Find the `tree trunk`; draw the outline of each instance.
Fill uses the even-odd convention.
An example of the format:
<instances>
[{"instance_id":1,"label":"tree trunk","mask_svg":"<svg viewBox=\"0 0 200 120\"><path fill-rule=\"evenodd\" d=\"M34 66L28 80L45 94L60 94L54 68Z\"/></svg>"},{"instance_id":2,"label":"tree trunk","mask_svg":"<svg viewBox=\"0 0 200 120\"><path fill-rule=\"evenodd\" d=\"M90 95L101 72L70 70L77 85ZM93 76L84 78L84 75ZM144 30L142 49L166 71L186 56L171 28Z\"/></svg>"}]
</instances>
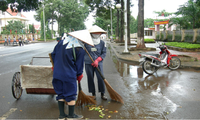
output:
<instances>
[{"instance_id":1,"label":"tree trunk","mask_svg":"<svg viewBox=\"0 0 200 120\"><path fill-rule=\"evenodd\" d=\"M127 43L130 44L130 0L127 0Z\"/></svg>"},{"instance_id":2,"label":"tree trunk","mask_svg":"<svg viewBox=\"0 0 200 120\"><path fill-rule=\"evenodd\" d=\"M54 36L53 35L53 11L52 13L52 27L51 34L52 40Z\"/></svg>"},{"instance_id":3,"label":"tree trunk","mask_svg":"<svg viewBox=\"0 0 200 120\"><path fill-rule=\"evenodd\" d=\"M121 32L120 38L120 42L123 42L124 40L124 12L123 14L124 8L124 2L125 1L121 0L121 10L122 8L121 15L121 30L120 34Z\"/></svg>"},{"instance_id":4,"label":"tree trunk","mask_svg":"<svg viewBox=\"0 0 200 120\"><path fill-rule=\"evenodd\" d=\"M138 15L138 33L137 44L136 48L146 48L144 41L144 0L139 0L138 3L139 1L138 6L139 9L138 12L139 10Z\"/></svg>"},{"instance_id":5,"label":"tree trunk","mask_svg":"<svg viewBox=\"0 0 200 120\"><path fill-rule=\"evenodd\" d=\"M119 10L117 10L117 21L116 34L116 41L119 41ZM117 5L119 2L119 0L117 0Z\"/></svg>"}]
</instances>

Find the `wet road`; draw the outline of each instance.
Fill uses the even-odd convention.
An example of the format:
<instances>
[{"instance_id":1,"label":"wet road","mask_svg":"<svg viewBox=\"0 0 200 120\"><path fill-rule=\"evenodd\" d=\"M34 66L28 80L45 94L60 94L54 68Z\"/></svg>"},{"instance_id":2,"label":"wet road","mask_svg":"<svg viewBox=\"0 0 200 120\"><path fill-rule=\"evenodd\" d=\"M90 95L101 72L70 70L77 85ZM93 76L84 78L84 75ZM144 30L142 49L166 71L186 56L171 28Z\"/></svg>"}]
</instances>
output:
<instances>
[{"instance_id":1,"label":"wet road","mask_svg":"<svg viewBox=\"0 0 200 120\"><path fill-rule=\"evenodd\" d=\"M141 119L145 118L162 119L200 119L199 109L200 99L199 94L200 90L199 88L200 84L199 79L200 78L199 71L184 69L179 69L175 71L172 71L168 69L159 69L153 76L149 76L143 72L141 67L130 63L123 63L123 61L118 61L113 52L108 50L106 58L104 62L104 75L106 79L113 88L117 92L124 98L124 104L113 101L112 102L106 90L106 94L110 100L104 101L100 99L100 94L97 94L97 106L88 106L76 107L75 112L84 116L84 118L93 119L100 119L100 115L104 114L104 119ZM33 44L21 47L15 47L1 48L0 51L0 78L1 82L0 86L0 117L8 119L57 119L58 114L57 103L55 100L55 96L51 95L40 95L26 94L25 89L19 100L15 100L12 95L11 88L11 82L13 74L17 71L19 71L19 65L25 65L30 63L32 56L47 56L52 50L56 43L57 42L51 42L49 43L41 43ZM92 95L88 93L85 71L82 82L81 80L83 91L86 95ZM42 65L51 65L48 59L36 59L33 64ZM102 113L97 110L102 109ZM66 112L67 114L67 107Z\"/></svg>"}]
</instances>

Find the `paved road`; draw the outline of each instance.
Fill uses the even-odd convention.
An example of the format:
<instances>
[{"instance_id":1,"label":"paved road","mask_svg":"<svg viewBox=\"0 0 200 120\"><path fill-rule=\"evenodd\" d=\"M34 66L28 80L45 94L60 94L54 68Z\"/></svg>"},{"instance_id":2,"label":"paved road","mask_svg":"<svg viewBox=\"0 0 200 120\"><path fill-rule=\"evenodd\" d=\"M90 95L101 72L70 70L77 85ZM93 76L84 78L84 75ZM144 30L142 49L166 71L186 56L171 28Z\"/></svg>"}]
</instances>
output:
<instances>
[{"instance_id":1,"label":"paved road","mask_svg":"<svg viewBox=\"0 0 200 120\"><path fill-rule=\"evenodd\" d=\"M162 69L152 76L148 76L142 71L141 67L120 61L115 57L114 52L108 50L106 58L104 62L104 75L106 79L110 84L124 99L124 105L110 100L104 101L100 99L100 94L97 94L97 106L104 108L103 113L105 114L104 119L108 118L113 119L141 119L145 118L162 119L200 119L199 108L200 110L199 101L200 100L199 93L200 92L199 85L199 77L200 79L199 71L182 69L171 71L168 69ZM14 99L11 92L11 82L13 74L17 71L19 71L19 66L29 64L32 57L38 56L47 57L52 50L56 43L57 42L50 42L48 43L41 43L26 45L22 47L8 47L0 49L0 78L1 82L0 87L0 117L10 119L57 119L58 112L57 103L55 100L55 96L49 95L40 95L26 94L25 89L19 101ZM75 108L76 114L82 114L85 118L96 119L100 119L98 111L88 109L88 107L84 106ZM48 59L34 59L34 65L51 65ZM85 71L83 79L81 82L84 94L90 95L88 92ZM109 97L108 93L105 94ZM67 107L66 112L67 114Z\"/></svg>"}]
</instances>

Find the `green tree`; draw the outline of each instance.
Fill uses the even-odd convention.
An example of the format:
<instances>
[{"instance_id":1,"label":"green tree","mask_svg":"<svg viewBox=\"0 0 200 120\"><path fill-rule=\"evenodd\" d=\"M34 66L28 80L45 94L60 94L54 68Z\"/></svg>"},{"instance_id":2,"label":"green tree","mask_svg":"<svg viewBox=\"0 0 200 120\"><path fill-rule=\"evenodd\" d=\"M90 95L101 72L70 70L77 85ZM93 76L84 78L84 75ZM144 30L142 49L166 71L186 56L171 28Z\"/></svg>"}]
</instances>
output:
<instances>
[{"instance_id":1,"label":"green tree","mask_svg":"<svg viewBox=\"0 0 200 120\"><path fill-rule=\"evenodd\" d=\"M38 8L41 3L39 0L1 0L0 3L0 10L5 11L6 11L7 8L8 10L8 4L10 8L14 11L14 8L16 11L15 7L16 9L17 7L17 11L21 11L23 8L23 11L37 10ZM18 4L16 7L14 3L17 2Z\"/></svg>"},{"instance_id":2,"label":"green tree","mask_svg":"<svg viewBox=\"0 0 200 120\"><path fill-rule=\"evenodd\" d=\"M154 22L156 20L149 18L148 18L144 20L144 27L148 28L151 27L155 27Z\"/></svg>"},{"instance_id":3,"label":"green tree","mask_svg":"<svg viewBox=\"0 0 200 120\"><path fill-rule=\"evenodd\" d=\"M31 33L35 33L36 31L34 27L34 25L29 24L29 29Z\"/></svg>"},{"instance_id":4,"label":"green tree","mask_svg":"<svg viewBox=\"0 0 200 120\"><path fill-rule=\"evenodd\" d=\"M77 2L77 0L48 0L44 2L45 6L45 9L44 7L45 15L45 23L48 23L52 25L52 21L56 21L58 25L58 33L61 35L65 32L70 30L72 28L76 30L84 29L86 28L84 24L84 22L87 17L89 13L88 7L83 1ZM42 6L40 7L42 8L37 11L37 15L35 15L36 20L41 21L42 23L43 19L41 18L41 14L43 10ZM54 28L51 25L52 29ZM49 25L48 26L49 28Z\"/></svg>"},{"instance_id":5,"label":"green tree","mask_svg":"<svg viewBox=\"0 0 200 120\"><path fill-rule=\"evenodd\" d=\"M195 28L199 28L200 26L199 19L200 21L200 8L196 2L193 1L195 0L189 0L188 2L183 5L181 5L181 6L175 14L178 15L182 15L183 17L187 17L187 19L191 22L193 29Z\"/></svg>"},{"instance_id":6,"label":"green tree","mask_svg":"<svg viewBox=\"0 0 200 120\"><path fill-rule=\"evenodd\" d=\"M155 11L153 12L159 15L157 16L165 16L166 17L172 15L173 13L166 12L166 10L161 10L163 11Z\"/></svg>"},{"instance_id":7,"label":"green tree","mask_svg":"<svg viewBox=\"0 0 200 120\"><path fill-rule=\"evenodd\" d=\"M190 23L187 18L187 16L185 17L174 17L170 19L169 23L169 27L170 27L174 24L178 25L177 26L177 29L181 30L182 29L192 29L192 25Z\"/></svg>"},{"instance_id":8,"label":"green tree","mask_svg":"<svg viewBox=\"0 0 200 120\"><path fill-rule=\"evenodd\" d=\"M20 21L16 21L10 20L12 21L8 21L8 26L7 24L4 30L7 31L11 31L10 30L12 31L12 35L13 33L14 35L17 30L17 34L22 34L22 32L24 32L25 25ZM7 33L9 32L5 32Z\"/></svg>"},{"instance_id":9,"label":"green tree","mask_svg":"<svg viewBox=\"0 0 200 120\"><path fill-rule=\"evenodd\" d=\"M136 19L132 16L131 15L130 24L130 33L137 33L137 25L138 19Z\"/></svg>"},{"instance_id":10,"label":"green tree","mask_svg":"<svg viewBox=\"0 0 200 120\"><path fill-rule=\"evenodd\" d=\"M39 38L44 39L44 24L42 20L43 20L43 12L42 10L40 15L41 23L40 21L41 25L41 29L40 33L41 37Z\"/></svg>"}]
</instances>

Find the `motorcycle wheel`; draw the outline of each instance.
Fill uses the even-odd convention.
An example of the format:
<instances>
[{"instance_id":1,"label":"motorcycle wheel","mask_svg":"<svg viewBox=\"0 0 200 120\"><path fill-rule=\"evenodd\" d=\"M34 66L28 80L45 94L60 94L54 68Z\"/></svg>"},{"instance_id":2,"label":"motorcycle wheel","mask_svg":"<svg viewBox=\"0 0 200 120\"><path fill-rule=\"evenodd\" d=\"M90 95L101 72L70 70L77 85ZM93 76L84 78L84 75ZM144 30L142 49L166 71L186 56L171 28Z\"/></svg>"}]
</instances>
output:
<instances>
[{"instance_id":1,"label":"motorcycle wheel","mask_svg":"<svg viewBox=\"0 0 200 120\"><path fill-rule=\"evenodd\" d=\"M179 68L181 64L181 62L179 58L177 57L172 57L169 64L168 68L172 70L175 70Z\"/></svg>"},{"instance_id":2,"label":"motorcycle wheel","mask_svg":"<svg viewBox=\"0 0 200 120\"><path fill-rule=\"evenodd\" d=\"M151 65L151 61L145 61L142 65L143 71L148 74L151 75L157 71L157 68L156 67Z\"/></svg>"}]
</instances>

